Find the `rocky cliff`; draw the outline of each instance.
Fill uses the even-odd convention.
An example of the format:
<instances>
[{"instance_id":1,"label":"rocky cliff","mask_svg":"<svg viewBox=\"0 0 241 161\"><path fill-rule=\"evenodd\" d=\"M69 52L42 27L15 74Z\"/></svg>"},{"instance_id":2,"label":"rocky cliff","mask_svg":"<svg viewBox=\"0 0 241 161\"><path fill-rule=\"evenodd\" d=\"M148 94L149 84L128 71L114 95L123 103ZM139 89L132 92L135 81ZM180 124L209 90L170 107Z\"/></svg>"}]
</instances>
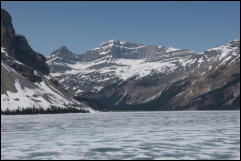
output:
<instances>
[{"instance_id":1,"label":"rocky cliff","mask_svg":"<svg viewBox=\"0 0 241 161\"><path fill-rule=\"evenodd\" d=\"M79 112L89 112L93 111L89 106L79 102L76 100L69 94L58 88L58 84L55 80L48 75L49 71L49 67L46 63L46 58L42 55L32 50L28 43L26 39L23 35L16 34L13 27L9 13L2 9L1 10L1 114L23 114L46 113L56 113Z\"/></svg>"},{"instance_id":2,"label":"rocky cliff","mask_svg":"<svg viewBox=\"0 0 241 161\"><path fill-rule=\"evenodd\" d=\"M37 70L43 73L43 74L47 74L49 73L49 69L47 64L46 63L46 58L42 55L34 51L29 45L26 39L23 35L16 34L12 24L12 20L8 12L3 9L1 9L1 46L5 49L9 56L13 58L31 68L35 70ZM1 59L6 59L6 55L1 55ZM18 70L18 68L15 69Z\"/></svg>"}]
</instances>

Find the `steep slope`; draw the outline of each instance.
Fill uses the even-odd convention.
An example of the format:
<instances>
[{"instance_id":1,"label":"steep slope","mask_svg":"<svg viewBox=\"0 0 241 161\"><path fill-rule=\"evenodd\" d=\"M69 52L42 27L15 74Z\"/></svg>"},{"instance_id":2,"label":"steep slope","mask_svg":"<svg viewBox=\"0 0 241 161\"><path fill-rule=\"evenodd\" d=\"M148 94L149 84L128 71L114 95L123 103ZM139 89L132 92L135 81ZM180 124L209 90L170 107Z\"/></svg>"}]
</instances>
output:
<instances>
[{"instance_id":1,"label":"steep slope","mask_svg":"<svg viewBox=\"0 0 241 161\"><path fill-rule=\"evenodd\" d=\"M24 36L15 34L15 32L11 22L11 17L5 10L1 9L1 114L40 113L52 113L75 112L89 112L93 111L90 107L73 99L70 95L59 89L55 80L48 76L49 70L48 66L46 63L46 58L42 55L32 50Z\"/></svg>"},{"instance_id":2,"label":"steep slope","mask_svg":"<svg viewBox=\"0 0 241 161\"><path fill-rule=\"evenodd\" d=\"M27 109L29 110L34 107L35 110L42 109L42 112L49 110L52 108L61 108L61 110L55 112L63 112L65 108L70 109L69 112L80 111L87 112L92 110L86 105L82 104L75 100L70 97L70 96L59 89L49 80L43 77L43 80L40 82L32 82L27 79L23 76L7 65L1 61L1 109L2 113L9 111L10 112L14 112L18 110L18 113ZM67 110L64 112L68 112ZM41 111L36 111L39 112Z\"/></svg>"},{"instance_id":3,"label":"steep slope","mask_svg":"<svg viewBox=\"0 0 241 161\"><path fill-rule=\"evenodd\" d=\"M213 48L204 52L204 56L207 57L212 64L212 67L208 69L205 68L201 70L201 73L196 73L188 80L193 83L184 91L181 92L174 102L178 102L180 106L184 107L191 106L194 108L205 110L210 109L240 109L240 39L237 39L222 46ZM183 98L186 98L184 102Z\"/></svg>"},{"instance_id":4,"label":"steep slope","mask_svg":"<svg viewBox=\"0 0 241 161\"><path fill-rule=\"evenodd\" d=\"M48 59L48 63L50 67L53 65L66 66L65 70L51 70L51 75L60 80L61 87L70 92L75 93L77 99L84 101L100 110L168 110L191 109L235 109L239 108L240 101L240 78L239 80L240 72L240 38L222 46L211 49L201 53L196 53L189 50L171 48L167 48L162 46L148 46L131 42L122 42L117 40L113 40L103 43L98 47L83 54L79 55L75 55L71 62L67 62L68 57L57 56L53 54Z\"/></svg>"}]
</instances>

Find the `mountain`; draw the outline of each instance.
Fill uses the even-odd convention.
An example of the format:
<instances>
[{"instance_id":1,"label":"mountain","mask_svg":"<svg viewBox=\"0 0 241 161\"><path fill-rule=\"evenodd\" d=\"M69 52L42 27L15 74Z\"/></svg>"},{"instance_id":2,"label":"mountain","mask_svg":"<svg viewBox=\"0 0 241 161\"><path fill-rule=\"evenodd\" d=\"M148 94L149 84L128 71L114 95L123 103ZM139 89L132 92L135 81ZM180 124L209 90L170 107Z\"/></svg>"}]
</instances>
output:
<instances>
[{"instance_id":1,"label":"mountain","mask_svg":"<svg viewBox=\"0 0 241 161\"><path fill-rule=\"evenodd\" d=\"M60 87L69 92L74 94L78 100L84 101L96 109L109 111L116 110L178 110L193 109L198 110L231 109L240 109L240 39L237 39L224 45L210 49L206 51L198 53L187 49L178 49L170 47L147 45L131 42L125 42L117 40L112 40L102 43L96 48L88 51L82 54L74 54L67 48L60 48L51 54L48 58L47 62L50 67L50 75L59 80Z\"/></svg>"},{"instance_id":2,"label":"mountain","mask_svg":"<svg viewBox=\"0 0 241 161\"><path fill-rule=\"evenodd\" d=\"M121 42L117 40L113 40L100 44L100 46L83 54L75 56L71 55L70 59L65 57L70 53L59 55L55 53L63 53L62 48L52 53L47 62L49 64L50 68L51 75L59 80L63 88L76 95L81 93L96 92L108 85L114 83L121 81L124 81L138 74L140 78L144 77L152 73L159 72L164 73L173 72L177 70L177 65L183 66L185 64L184 60L194 56L194 52L187 50L181 50L177 49L175 50L167 48L160 46L145 46L141 44L137 44L130 42ZM173 59L178 61L171 64L167 61Z\"/></svg>"},{"instance_id":3,"label":"mountain","mask_svg":"<svg viewBox=\"0 0 241 161\"><path fill-rule=\"evenodd\" d=\"M1 113L4 114L29 113L51 113L74 112L89 112L93 111L89 106L79 102L70 95L65 92L58 87L58 82L49 76L49 68L46 62L46 58L42 55L34 51L29 45L26 39L23 35L16 34L13 27L11 17L8 12L1 8Z\"/></svg>"}]
</instances>

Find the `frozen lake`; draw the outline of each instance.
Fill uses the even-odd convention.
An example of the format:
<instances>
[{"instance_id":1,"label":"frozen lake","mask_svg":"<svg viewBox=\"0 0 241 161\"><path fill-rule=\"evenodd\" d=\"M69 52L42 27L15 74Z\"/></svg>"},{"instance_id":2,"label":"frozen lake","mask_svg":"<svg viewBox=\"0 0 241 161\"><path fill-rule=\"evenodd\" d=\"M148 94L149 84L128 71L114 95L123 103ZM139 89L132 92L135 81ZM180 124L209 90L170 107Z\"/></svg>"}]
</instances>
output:
<instances>
[{"instance_id":1,"label":"frozen lake","mask_svg":"<svg viewBox=\"0 0 241 161\"><path fill-rule=\"evenodd\" d=\"M1 160L10 159L240 159L240 111L178 111L176 112L127 112L84 114L35 115L15 116L1 116Z\"/></svg>"}]
</instances>

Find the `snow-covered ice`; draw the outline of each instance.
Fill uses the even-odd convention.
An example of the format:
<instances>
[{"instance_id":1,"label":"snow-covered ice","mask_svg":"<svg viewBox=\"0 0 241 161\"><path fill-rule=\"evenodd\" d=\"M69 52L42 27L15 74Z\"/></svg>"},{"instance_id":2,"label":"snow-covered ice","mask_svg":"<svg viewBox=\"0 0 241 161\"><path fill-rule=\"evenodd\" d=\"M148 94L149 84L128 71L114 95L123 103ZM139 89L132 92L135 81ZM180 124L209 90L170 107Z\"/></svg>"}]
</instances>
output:
<instances>
[{"instance_id":1,"label":"snow-covered ice","mask_svg":"<svg viewBox=\"0 0 241 161\"><path fill-rule=\"evenodd\" d=\"M105 159L110 160L115 159L127 160L150 159L171 159L180 160L184 159L201 160L220 160L224 159L231 160L240 160L240 111L177 111L173 112L116 112L88 114L41 115L15 116L2 116L1 121L1 159L5 160L10 159L28 159L32 160L39 159L48 159L52 160L65 159L91 160L100 159Z\"/></svg>"}]
</instances>

